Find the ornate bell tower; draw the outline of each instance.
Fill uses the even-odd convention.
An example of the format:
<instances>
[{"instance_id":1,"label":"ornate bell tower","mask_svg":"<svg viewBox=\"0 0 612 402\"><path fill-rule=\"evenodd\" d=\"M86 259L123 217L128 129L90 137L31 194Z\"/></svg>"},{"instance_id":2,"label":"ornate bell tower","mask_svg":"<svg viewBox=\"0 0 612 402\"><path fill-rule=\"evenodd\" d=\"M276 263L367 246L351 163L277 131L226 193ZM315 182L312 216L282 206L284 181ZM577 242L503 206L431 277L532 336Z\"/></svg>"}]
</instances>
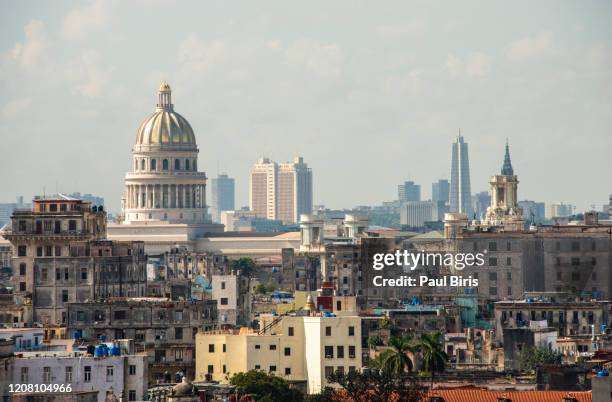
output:
<instances>
[{"instance_id":1,"label":"ornate bell tower","mask_svg":"<svg viewBox=\"0 0 612 402\"><path fill-rule=\"evenodd\" d=\"M500 175L492 176L490 182L491 204L487 210L485 218L485 225L502 227L505 231L522 231L524 224L523 213L517 202L517 190L519 181L514 173L510 157L508 141L506 141L505 155L503 164Z\"/></svg>"}]
</instances>

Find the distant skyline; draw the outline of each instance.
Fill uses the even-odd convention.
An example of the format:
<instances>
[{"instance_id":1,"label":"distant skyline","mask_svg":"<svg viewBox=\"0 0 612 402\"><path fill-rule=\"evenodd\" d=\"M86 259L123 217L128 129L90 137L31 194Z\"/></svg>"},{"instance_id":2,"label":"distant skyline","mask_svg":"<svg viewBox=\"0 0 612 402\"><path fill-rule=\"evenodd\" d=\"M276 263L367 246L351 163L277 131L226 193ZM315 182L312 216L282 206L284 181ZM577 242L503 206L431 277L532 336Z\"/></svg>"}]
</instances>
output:
<instances>
[{"instance_id":1,"label":"distant skyline","mask_svg":"<svg viewBox=\"0 0 612 402\"><path fill-rule=\"evenodd\" d=\"M488 190L489 177L501 171L505 141L508 137L514 170L519 180L519 199L576 204L578 212L607 203L612 188L612 25L612 3L604 1L478 2L406 2L358 3L348 1L295 3L273 1L266 4L152 0L98 1L10 2L0 18L0 127L0 202L12 202L20 194L27 200L41 192L90 193L104 197L108 210L118 212L137 127L154 109L158 85L164 79L172 86L175 109L192 124L200 151L198 167L211 178L222 172L236 179L236 207L248 205L249 169L263 155L283 163L301 155L313 170L314 203L334 208L374 205L397 198L397 184L412 180L423 187L422 199L430 198L431 182L450 178L451 145L460 130L469 147L472 194Z\"/></svg>"}]
</instances>

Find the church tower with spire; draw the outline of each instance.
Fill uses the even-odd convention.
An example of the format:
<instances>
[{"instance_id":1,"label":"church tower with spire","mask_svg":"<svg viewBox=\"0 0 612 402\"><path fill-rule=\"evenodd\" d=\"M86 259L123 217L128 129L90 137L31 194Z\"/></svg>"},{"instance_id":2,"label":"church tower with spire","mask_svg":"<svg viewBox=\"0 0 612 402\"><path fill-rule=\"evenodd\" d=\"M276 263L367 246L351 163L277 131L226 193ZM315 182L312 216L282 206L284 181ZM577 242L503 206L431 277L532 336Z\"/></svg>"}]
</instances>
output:
<instances>
[{"instance_id":1,"label":"church tower with spire","mask_svg":"<svg viewBox=\"0 0 612 402\"><path fill-rule=\"evenodd\" d=\"M518 180L514 172L511 161L508 141L506 139L505 156L500 175L493 175L490 181L491 203L487 210L484 223L486 226L499 227L506 231L522 231L524 224L523 213L522 209L518 206L517 198Z\"/></svg>"}]
</instances>

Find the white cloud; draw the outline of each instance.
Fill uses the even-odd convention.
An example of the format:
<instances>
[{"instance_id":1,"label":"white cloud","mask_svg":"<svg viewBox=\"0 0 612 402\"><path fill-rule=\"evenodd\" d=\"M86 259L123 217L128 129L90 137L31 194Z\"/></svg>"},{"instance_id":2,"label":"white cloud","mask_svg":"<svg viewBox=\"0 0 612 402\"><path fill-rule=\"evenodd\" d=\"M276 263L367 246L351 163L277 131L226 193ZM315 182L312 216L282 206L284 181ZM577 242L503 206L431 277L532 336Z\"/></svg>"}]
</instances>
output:
<instances>
[{"instance_id":1,"label":"white cloud","mask_svg":"<svg viewBox=\"0 0 612 402\"><path fill-rule=\"evenodd\" d=\"M103 29L109 20L115 5L115 1L94 0L86 6L74 9L67 13L64 18L60 34L64 38L75 40L76 39L81 39L89 33Z\"/></svg>"},{"instance_id":2,"label":"white cloud","mask_svg":"<svg viewBox=\"0 0 612 402\"><path fill-rule=\"evenodd\" d=\"M553 43L553 36L551 32L547 31L548 32L542 32L535 35L522 38L511 43L508 53L509 60L520 61L539 56L548 52L552 49Z\"/></svg>"},{"instance_id":3,"label":"white cloud","mask_svg":"<svg viewBox=\"0 0 612 402\"><path fill-rule=\"evenodd\" d=\"M191 71L203 72L210 71L221 66L227 62L230 56L229 46L227 42L223 40L219 40L205 41L197 35L191 34L179 44L177 55L179 64Z\"/></svg>"},{"instance_id":4,"label":"white cloud","mask_svg":"<svg viewBox=\"0 0 612 402\"><path fill-rule=\"evenodd\" d=\"M22 98L20 99L16 99L8 101L5 105L3 105L0 111L0 116L7 119L13 117L26 110L31 106L32 102L30 98Z\"/></svg>"},{"instance_id":5,"label":"white cloud","mask_svg":"<svg viewBox=\"0 0 612 402\"><path fill-rule=\"evenodd\" d=\"M97 98L103 94L107 94L111 95L114 89L111 85L111 68L102 68L101 57L97 52L91 51L85 51L78 58L68 65L66 72L66 78L75 82L74 89L76 93L88 98Z\"/></svg>"},{"instance_id":6,"label":"white cloud","mask_svg":"<svg viewBox=\"0 0 612 402\"><path fill-rule=\"evenodd\" d=\"M491 57L482 52L473 52L468 54L465 60L453 55L448 56L446 64L444 68L451 76L456 77L464 76L469 77L483 77L489 75L491 64Z\"/></svg>"},{"instance_id":7,"label":"white cloud","mask_svg":"<svg viewBox=\"0 0 612 402\"><path fill-rule=\"evenodd\" d=\"M37 66L44 57L49 45L49 39L45 29L44 23L38 20L32 20L24 27L25 37L25 41L17 43L10 53L11 57L20 65L26 68L31 68Z\"/></svg>"},{"instance_id":8,"label":"white cloud","mask_svg":"<svg viewBox=\"0 0 612 402\"><path fill-rule=\"evenodd\" d=\"M285 56L289 62L295 65L301 65L321 76L336 76L340 74L343 59L339 47L334 43L325 44L319 43L309 39L303 39L297 41L288 47L285 52Z\"/></svg>"}]
</instances>

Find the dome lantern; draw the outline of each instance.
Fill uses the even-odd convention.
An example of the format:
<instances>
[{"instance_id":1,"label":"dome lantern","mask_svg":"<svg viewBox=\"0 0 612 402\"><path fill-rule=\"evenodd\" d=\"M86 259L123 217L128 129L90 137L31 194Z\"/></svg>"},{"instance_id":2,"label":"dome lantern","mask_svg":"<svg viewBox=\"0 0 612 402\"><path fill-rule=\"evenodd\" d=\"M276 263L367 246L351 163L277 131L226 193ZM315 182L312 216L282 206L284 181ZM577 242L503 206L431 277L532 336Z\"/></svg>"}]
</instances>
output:
<instances>
[{"instance_id":1,"label":"dome lantern","mask_svg":"<svg viewBox=\"0 0 612 402\"><path fill-rule=\"evenodd\" d=\"M164 81L160 84L158 96L158 101L157 108L171 111L173 108L171 101L171 88L168 83Z\"/></svg>"}]
</instances>

